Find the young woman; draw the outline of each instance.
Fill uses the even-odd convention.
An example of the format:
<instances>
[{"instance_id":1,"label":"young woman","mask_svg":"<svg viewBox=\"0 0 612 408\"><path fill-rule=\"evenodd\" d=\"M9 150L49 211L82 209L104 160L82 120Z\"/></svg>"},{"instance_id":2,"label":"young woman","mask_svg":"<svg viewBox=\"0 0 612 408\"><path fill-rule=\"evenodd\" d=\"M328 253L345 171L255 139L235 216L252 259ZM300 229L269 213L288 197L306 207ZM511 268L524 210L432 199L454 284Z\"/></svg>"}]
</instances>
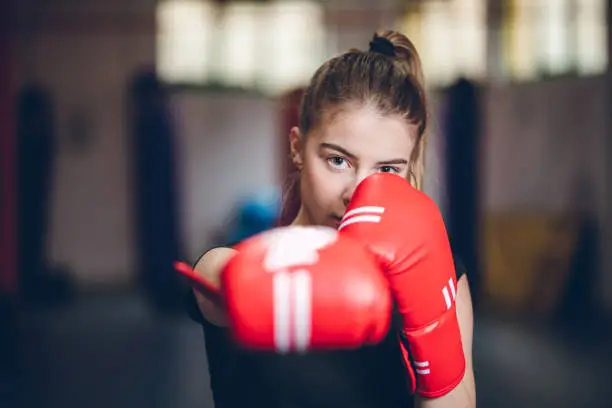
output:
<instances>
[{"instance_id":1,"label":"young woman","mask_svg":"<svg viewBox=\"0 0 612 408\"><path fill-rule=\"evenodd\" d=\"M302 102L299 125L290 131L291 157L300 173L293 190L301 195L301 204L291 225L320 225L337 227L356 187L361 180L376 172L393 172L409 180L416 189L421 189L428 114L420 60L413 44L402 34L391 31L376 32L367 51L351 50L324 63L313 76ZM454 389L442 397L426 399L411 396L407 383L407 375L396 334L393 329L382 343L354 350L310 353L306 355L283 355L250 352L236 348L229 338L223 308L205 294L195 291L191 316L203 324L213 393L217 408L234 407L301 408L305 407L404 408L415 406L425 408L467 408L475 406L475 389L472 365L472 343L473 315L470 295L464 271L456 264L457 284L456 310L466 363L465 376ZM195 265L196 273L218 285L220 272L235 250L230 248L216 248L204 254Z\"/></svg>"}]
</instances>

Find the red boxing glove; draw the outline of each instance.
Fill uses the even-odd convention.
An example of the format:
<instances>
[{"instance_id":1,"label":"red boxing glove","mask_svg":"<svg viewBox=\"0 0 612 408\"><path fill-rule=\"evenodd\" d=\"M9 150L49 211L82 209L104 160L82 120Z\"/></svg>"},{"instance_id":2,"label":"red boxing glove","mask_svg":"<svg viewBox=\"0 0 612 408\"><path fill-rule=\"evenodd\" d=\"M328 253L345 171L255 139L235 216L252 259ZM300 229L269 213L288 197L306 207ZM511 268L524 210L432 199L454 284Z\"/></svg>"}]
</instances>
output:
<instances>
[{"instance_id":1,"label":"red boxing glove","mask_svg":"<svg viewBox=\"0 0 612 408\"><path fill-rule=\"evenodd\" d=\"M363 180L356 189L339 228L341 234L358 238L377 256L386 275L403 321L403 327L400 336L407 340L402 345L406 364L413 379L413 390L428 398L443 396L456 387L463 378L466 364L455 307L456 281L453 258L443 220L437 206L429 197L412 187L408 181L394 174L378 173ZM413 367L407 356L412 358ZM405 349L407 342L409 350Z\"/></svg>"},{"instance_id":2,"label":"red boxing glove","mask_svg":"<svg viewBox=\"0 0 612 408\"><path fill-rule=\"evenodd\" d=\"M362 244L348 237L340 237L336 230L326 227L284 227L261 233L244 241L235 247L238 252L228 261L221 274L221 295L226 306L230 328L236 341L245 348L280 352L302 352L313 349L353 348L382 341L390 328L392 301L389 286L374 257L364 249Z\"/></svg>"}]
</instances>

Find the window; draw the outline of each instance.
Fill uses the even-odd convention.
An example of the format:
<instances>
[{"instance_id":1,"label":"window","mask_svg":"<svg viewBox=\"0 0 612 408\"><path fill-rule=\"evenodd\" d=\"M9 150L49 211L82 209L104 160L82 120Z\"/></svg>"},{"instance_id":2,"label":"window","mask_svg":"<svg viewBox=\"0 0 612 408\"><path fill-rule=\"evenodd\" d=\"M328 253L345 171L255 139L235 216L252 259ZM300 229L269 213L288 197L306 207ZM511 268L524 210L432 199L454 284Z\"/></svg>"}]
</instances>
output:
<instances>
[{"instance_id":1,"label":"window","mask_svg":"<svg viewBox=\"0 0 612 408\"><path fill-rule=\"evenodd\" d=\"M256 87L269 92L279 92L288 88L306 83L325 55L325 31L322 5L315 0L254 2L233 2L222 5L206 1L188 0L166 0L158 5L158 56L157 63L161 77L170 82L204 83L211 82L248 88Z\"/></svg>"},{"instance_id":2,"label":"window","mask_svg":"<svg viewBox=\"0 0 612 408\"><path fill-rule=\"evenodd\" d=\"M503 47L504 60L510 78L518 80L533 80L542 75L553 76L575 72L580 75L602 74L607 68L606 9L606 0L506 0L506 6L504 22L505 40Z\"/></svg>"},{"instance_id":3,"label":"window","mask_svg":"<svg viewBox=\"0 0 612 408\"><path fill-rule=\"evenodd\" d=\"M257 74L257 65L258 45L256 36L263 13L263 9L256 4L244 3L228 3L221 12L221 17L218 21L218 29L215 36L215 43L217 47L213 49L211 64L214 64L214 78L220 82L235 86L248 87L255 82Z\"/></svg>"},{"instance_id":4,"label":"window","mask_svg":"<svg viewBox=\"0 0 612 408\"><path fill-rule=\"evenodd\" d=\"M431 85L447 85L461 76L477 79L482 78L486 73L486 34L486 0L429 0L411 6L400 22L399 29L407 34L415 44L420 53L427 80Z\"/></svg>"},{"instance_id":5,"label":"window","mask_svg":"<svg viewBox=\"0 0 612 408\"><path fill-rule=\"evenodd\" d=\"M606 0L501 0L502 16L500 45L487 48L487 41L496 41L497 34L492 27L487 27L487 0L429 0L420 2L411 3L399 23L399 28L412 39L420 52L427 80L432 86L447 85L462 76L475 80L491 77L515 80L535 80L542 76L552 76L573 73L580 75L602 74L606 69L608 60L607 49ZM494 62L490 67L504 72L488 72L487 60Z\"/></svg>"},{"instance_id":6,"label":"window","mask_svg":"<svg viewBox=\"0 0 612 408\"><path fill-rule=\"evenodd\" d=\"M165 79L171 82L203 82L210 74L210 64L206 63L209 55L214 25L214 10L210 4L192 0L175 0L161 2L158 7L157 14L158 35L157 40L157 68L160 75Z\"/></svg>"},{"instance_id":7,"label":"window","mask_svg":"<svg viewBox=\"0 0 612 408\"><path fill-rule=\"evenodd\" d=\"M577 0L576 21L576 35L575 48L577 52L577 72L584 75L605 73L608 63L606 10L606 0Z\"/></svg>"},{"instance_id":8,"label":"window","mask_svg":"<svg viewBox=\"0 0 612 408\"><path fill-rule=\"evenodd\" d=\"M268 62L265 67L267 75L264 79L267 83L266 87L278 90L283 87L287 88L306 83L324 60L326 56L324 18L322 6L317 2L299 2L293 1L285 2L280 1L271 3L267 11L267 37L264 42L269 45L262 58Z\"/></svg>"},{"instance_id":9,"label":"window","mask_svg":"<svg viewBox=\"0 0 612 408\"><path fill-rule=\"evenodd\" d=\"M574 61L574 56L571 49L572 29L572 20L570 14L571 0L548 0L544 3L540 2L538 6L531 9L536 16L536 34L535 41L537 44L537 60L543 71L550 75L557 75L562 74L571 70Z\"/></svg>"},{"instance_id":10,"label":"window","mask_svg":"<svg viewBox=\"0 0 612 408\"><path fill-rule=\"evenodd\" d=\"M530 10L530 5L533 5L533 0L514 0L510 1L506 1L503 18L503 41L501 45L502 51L503 64L506 76L512 78L520 80L529 79L536 77L538 69L536 58L537 54L537 29L538 23L536 14Z\"/></svg>"}]
</instances>

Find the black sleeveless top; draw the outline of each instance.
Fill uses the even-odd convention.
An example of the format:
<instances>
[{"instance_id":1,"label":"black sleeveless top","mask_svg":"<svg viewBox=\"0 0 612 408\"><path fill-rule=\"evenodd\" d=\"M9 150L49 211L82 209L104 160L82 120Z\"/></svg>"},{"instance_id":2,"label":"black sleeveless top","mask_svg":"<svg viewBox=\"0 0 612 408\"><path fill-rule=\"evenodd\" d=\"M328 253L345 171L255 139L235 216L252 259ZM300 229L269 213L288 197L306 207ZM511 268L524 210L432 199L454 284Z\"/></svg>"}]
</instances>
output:
<instances>
[{"instance_id":1,"label":"black sleeveless top","mask_svg":"<svg viewBox=\"0 0 612 408\"><path fill-rule=\"evenodd\" d=\"M392 329L382 343L353 350L309 353L304 355L278 355L273 353L251 352L236 347L232 342L227 330L207 322L200 313L192 293L189 297L189 313L192 319L203 325L208 362L215 408L243 408L247 407L284 408L408 408L414 406L414 398L409 391L407 374L403 361L396 331ZM456 258L455 263L457 279L466 272L464 267Z\"/></svg>"}]
</instances>

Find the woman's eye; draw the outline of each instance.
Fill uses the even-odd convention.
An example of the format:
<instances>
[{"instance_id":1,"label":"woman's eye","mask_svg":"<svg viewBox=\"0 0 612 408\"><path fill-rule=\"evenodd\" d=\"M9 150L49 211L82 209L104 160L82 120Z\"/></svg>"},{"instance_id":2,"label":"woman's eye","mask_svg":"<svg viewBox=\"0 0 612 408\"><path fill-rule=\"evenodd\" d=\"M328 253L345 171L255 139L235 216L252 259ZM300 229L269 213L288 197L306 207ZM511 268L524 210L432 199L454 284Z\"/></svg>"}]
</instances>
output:
<instances>
[{"instance_id":1,"label":"woman's eye","mask_svg":"<svg viewBox=\"0 0 612 408\"><path fill-rule=\"evenodd\" d=\"M389 173L399 173L399 170L396 168L392 166L384 166L380 167L380 172Z\"/></svg>"},{"instance_id":2,"label":"woman's eye","mask_svg":"<svg viewBox=\"0 0 612 408\"><path fill-rule=\"evenodd\" d=\"M348 168L348 164L345 158L334 156L329 158L328 159L328 163L334 168L339 169L343 169Z\"/></svg>"}]
</instances>

